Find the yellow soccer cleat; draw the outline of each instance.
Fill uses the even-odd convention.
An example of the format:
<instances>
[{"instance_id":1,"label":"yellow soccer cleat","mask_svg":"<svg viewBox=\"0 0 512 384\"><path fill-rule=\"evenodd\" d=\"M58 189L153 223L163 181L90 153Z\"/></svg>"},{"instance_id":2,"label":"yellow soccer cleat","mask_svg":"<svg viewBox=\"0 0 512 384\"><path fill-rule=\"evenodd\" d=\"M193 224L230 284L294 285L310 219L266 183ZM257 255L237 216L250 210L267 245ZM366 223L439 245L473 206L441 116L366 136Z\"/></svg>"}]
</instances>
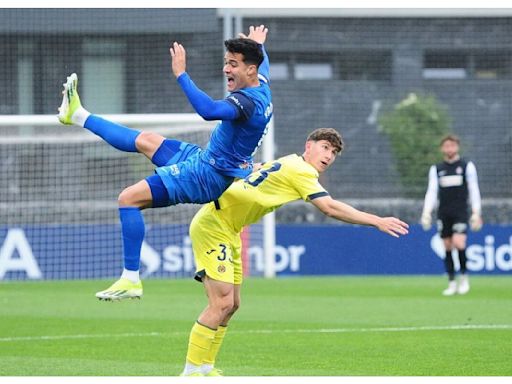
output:
<instances>
[{"instance_id":1,"label":"yellow soccer cleat","mask_svg":"<svg viewBox=\"0 0 512 384\"><path fill-rule=\"evenodd\" d=\"M222 370L215 368L212 369L212 370L208 372L205 376L223 376L222 374Z\"/></svg>"},{"instance_id":2,"label":"yellow soccer cleat","mask_svg":"<svg viewBox=\"0 0 512 384\"><path fill-rule=\"evenodd\" d=\"M206 376L204 375L200 372L195 372L188 374L182 373L178 376L185 377L185 376L188 377L199 377Z\"/></svg>"},{"instance_id":3,"label":"yellow soccer cleat","mask_svg":"<svg viewBox=\"0 0 512 384\"><path fill-rule=\"evenodd\" d=\"M77 89L78 85L78 76L74 73L67 77L67 81L64 85L62 105L57 109L59 110L58 119L62 124L71 125L73 124L72 117L76 110L81 107L81 104Z\"/></svg>"},{"instance_id":4,"label":"yellow soccer cleat","mask_svg":"<svg viewBox=\"0 0 512 384\"><path fill-rule=\"evenodd\" d=\"M121 278L118 280L107 289L96 293L96 297L101 300L111 301L132 298L132 299L136 298L140 299L143 295L143 291L142 282L134 283L126 278Z\"/></svg>"}]
</instances>

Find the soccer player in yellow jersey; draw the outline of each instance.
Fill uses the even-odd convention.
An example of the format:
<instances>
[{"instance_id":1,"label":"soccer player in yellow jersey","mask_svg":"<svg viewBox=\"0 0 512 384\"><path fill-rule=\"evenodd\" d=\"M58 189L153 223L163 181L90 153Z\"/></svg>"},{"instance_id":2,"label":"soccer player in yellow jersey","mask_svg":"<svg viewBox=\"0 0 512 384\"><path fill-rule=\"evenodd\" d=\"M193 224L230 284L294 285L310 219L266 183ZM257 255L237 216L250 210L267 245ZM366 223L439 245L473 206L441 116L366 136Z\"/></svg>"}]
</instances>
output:
<instances>
[{"instance_id":1,"label":"soccer player in yellow jersey","mask_svg":"<svg viewBox=\"0 0 512 384\"><path fill-rule=\"evenodd\" d=\"M339 133L331 128L319 128L308 135L303 156L292 154L263 164L260 169L245 178L235 182L215 201L204 205L191 221L190 233L196 265L195 279L203 283L208 299L208 304L191 330L185 367L182 376L218 376L221 372L214 367L216 357L226 333L228 322L240 305L240 289L242 281L241 248L240 233L244 226L257 222L263 216L289 202L301 199L312 203L325 214L336 219L349 223L373 226L392 236L397 237L408 233L408 224L394 217L381 217L358 210L340 201L334 200L320 184L318 180L320 173L326 171L343 149L343 142Z\"/></svg>"}]
</instances>

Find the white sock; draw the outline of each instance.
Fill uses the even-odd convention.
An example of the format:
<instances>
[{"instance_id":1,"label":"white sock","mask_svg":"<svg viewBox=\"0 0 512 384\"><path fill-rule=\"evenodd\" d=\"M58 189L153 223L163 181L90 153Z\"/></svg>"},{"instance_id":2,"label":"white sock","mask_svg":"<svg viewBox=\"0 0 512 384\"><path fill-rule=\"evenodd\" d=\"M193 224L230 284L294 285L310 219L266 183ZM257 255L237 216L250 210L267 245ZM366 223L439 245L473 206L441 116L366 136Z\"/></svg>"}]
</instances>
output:
<instances>
[{"instance_id":1,"label":"white sock","mask_svg":"<svg viewBox=\"0 0 512 384\"><path fill-rule=\"evenodd\" d=\"M133 282L134 283L138 283L140 279L139 275L139 271L133 271L125 269L124 268L122 273L121 278L125 278Z\"/></svg>"},{"instance_id":2,"label":"white sock","mask_svg":"<svg viewBox=\"0 0 512 384\"><path fill-rule=\"evenodd\" d=\"M202 372L201 370L201 366L200 366L190 363L187 360L183 373L185 375L189 375L196 372Z\"/></svg>"},{"instance_id":3,"label":"white sock","mask_svg":"<svg viewBox=\"0 0 512 384\"><path fill-rule=\"evenodd\" d=\"M79 107L73 114L71 117L71 121L76 125L80 125L78 126L84 127L86 119L92 114L86 110L82 107Z\"/></svg>"}]
</instances>

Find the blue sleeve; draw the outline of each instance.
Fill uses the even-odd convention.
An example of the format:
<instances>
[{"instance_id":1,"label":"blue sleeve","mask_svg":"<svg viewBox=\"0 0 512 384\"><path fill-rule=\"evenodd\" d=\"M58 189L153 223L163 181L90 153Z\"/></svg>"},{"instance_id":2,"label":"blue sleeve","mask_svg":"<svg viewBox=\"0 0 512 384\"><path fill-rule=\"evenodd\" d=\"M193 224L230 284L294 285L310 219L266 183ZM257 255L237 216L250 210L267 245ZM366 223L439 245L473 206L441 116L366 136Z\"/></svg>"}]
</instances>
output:
<instances>
[{"instance_id":1,"label":"blue sleeve","mask_svg":"<svg viewBox=\"0 0 512 384\"><path fill-rule=\"evenodd\" d=\"M270 68L269 59L267 54L263 45L261 45L262 50L263 52L264 58L263 62L259 65L258 71L259 75L263 77L265 82L268 83L270 82L270 78L269 74Z\"/></svg>"},{"instance_id":2,"label":"blue sleeve","mask_svg":"<svg viewBox=\"0 0 512 384\"><path fill-rule=\"evenodd\" d=\"M204 92L197 87L186 72L185 72L176 79L196 112L205 120L236 120L241 116L238 108L237 108L231 103L225 100L214 100Z\"/></svg>"},{"instance_id":3,"label":"blue sleeve","mask_svg":"<svg viewBox=\"0 0 512 384\"><path fill-rule=\"evenodd\" d=\"M243 121L248 120L252 115L255 109L255 104L251 98L241 92L232 92L225 100L229 102L234 105L237 109L239 113L239 119Z\"/></svg>"}]
</instances>

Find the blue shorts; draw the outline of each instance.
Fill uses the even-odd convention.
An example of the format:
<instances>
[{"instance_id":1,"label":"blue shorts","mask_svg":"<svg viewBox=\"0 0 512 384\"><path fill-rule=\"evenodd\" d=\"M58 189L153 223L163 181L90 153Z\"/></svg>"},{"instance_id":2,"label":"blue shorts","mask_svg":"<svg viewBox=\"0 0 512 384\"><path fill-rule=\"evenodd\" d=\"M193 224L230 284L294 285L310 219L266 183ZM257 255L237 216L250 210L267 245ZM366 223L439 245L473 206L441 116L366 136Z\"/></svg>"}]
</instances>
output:
<instances>
[{"instance_id":1,"label":"blue shorts","mask_svg":"<svg viewBox=\"0 0 512 384\"><path fill-rule=\"evenodd\" d=\"M185 203L203 204L217 199L233 182L234 178L220 174L209 164L200 159L201 148L199 146L175 140L165 140L153 157L152 162L159 167L155 170L156 174L146 179L151 188L153 199L153 207L160 207Z\"/></svg>"}]
</instances>

